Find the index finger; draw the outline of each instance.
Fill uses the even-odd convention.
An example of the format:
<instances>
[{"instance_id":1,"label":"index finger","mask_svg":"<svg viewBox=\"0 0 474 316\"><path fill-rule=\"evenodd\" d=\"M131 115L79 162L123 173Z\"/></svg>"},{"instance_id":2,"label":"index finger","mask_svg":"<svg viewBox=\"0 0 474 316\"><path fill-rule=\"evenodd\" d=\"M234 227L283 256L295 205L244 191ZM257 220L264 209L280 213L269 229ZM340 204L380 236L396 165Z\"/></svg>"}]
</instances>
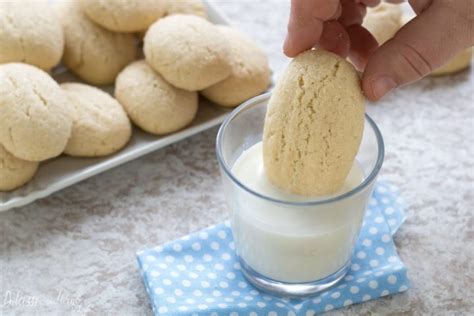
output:
<instances>
[{"instance_id":1,"label":"index finger","mask_svg":"<svg viewBox=\"0 0 474 316\"><path fill-rule=\"evenodd\" d=\"M334 18L340 9L340 0L291 0L291 10L288 28L288 32L284 46L284 51L287 56L292 57L305 50L312 48L320 39L322 34L324 21L327 21Z\"/></svg>"}]
</instances>

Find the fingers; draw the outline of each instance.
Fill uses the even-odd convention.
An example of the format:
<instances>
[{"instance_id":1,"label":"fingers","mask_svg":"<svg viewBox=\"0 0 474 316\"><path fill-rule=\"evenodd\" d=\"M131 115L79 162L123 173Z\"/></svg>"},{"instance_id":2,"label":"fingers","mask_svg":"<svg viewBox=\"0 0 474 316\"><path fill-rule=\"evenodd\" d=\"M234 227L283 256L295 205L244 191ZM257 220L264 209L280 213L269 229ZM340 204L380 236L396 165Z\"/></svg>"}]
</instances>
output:
<instances>
[{"instance_id":1,"label":"fingers","mask_svg":"<svg viewBox=\"0 0 474 316\"><path fill-rule=\"evenodd\" d=\"M409 3L412 8L417 15L419 15L420 14L430 6L432 2L432 0L409 0Z\"/></svg>"},{"instance_id":2,"label":"fingers","mask_svg":"<svg viewBox=\"0 0 474 316\"><path fill-rule=\"evenodd\" d=\"M434 4L400 30L393 39L387 42L371 56L366 68L363 78L363 88L367 97L372 100L378 100L392 90L402 85L418 80L446 62L461 50L468 46L469 21L462 21L458 13L443 6L438 7Z\"/></svg>"},{"instance_id":3,"label":"fingers","mask_svg":"<svg viewBox=\"0 0 474 316\"><path fill-rule=\"evenodd\" d=\"M351 44L349 55L349 57L358 70L362 71L365 67L369 58L372 54L378 47L378 44L376 40L369 31L360 25L356 24L350 26L346 28Z\"/></svg>"},{"instance_id":4,"label":"fingers","mask_svg":"<svg viewBox=\"0 0 474 316\"><path fill-rule=\"evenodd\" d=\"M358 3L353 0L342 0L342 12L339 18L340 23L346 26L357 24L362 24L363 18L366 12L365 4Z\"/></svg>"},{"instance_id":5,"label":"fingers","mask_svg":"<svg viewBox=\"0 0 474 316\"><path fill-rule=\"evenodd\" d=\"M340 10L340 4L339 0L292 0L290 18L288 26L288 33L284 45L284 52L288 57L293 57L305 50L309 49L319 42L321 36L323 31L323 22L333 18Z\"/></svg>"},{"instance_id":6,"label":"fingers","mask_svg":"<svg viewBox=\"0 0 474 316\"><path fill-rule=\"evenodd\" d=\"M324 23L324 29L320 41L316 46L339 55L343 57L347 57L349 52L350 46L350 41L349 36L344 28L340 22L335 20L333 21L329 21Z\"/></svg>"},{"instance_id":7,"label":"fingers","mask_svg":"<svg viewBox=\"0 0 474 316\"><path fill-rule=\"evenodd\" d=\"M380 2L380 0L358 0L355 2L361 3L369 7L373 7L377 6Z\"/></svg>"}]
</instances>

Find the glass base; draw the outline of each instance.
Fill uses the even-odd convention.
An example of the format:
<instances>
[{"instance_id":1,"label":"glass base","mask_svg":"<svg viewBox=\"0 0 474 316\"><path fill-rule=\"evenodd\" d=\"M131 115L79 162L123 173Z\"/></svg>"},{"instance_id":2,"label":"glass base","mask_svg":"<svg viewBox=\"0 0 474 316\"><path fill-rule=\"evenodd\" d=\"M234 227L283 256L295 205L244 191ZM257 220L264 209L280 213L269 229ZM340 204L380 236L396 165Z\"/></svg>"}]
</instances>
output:
<instances>
[{"instance_id":1,"label":"glass base","mask_svg":"<svg viewBox=\"0 0 474 316\"><path fill-rule=\"evenodd\" d=\"M253 285L260 290L268 292L272 294L289 297L297 297L299 298L314 295L335 285L347 274L350 266L350 261L347 262L341 269L325 278L311 282L299 283L287 283L271 279L262 275L254 270L248 265L247 265L243 259L239 257L239 260L244 277Z\"/></svg>"}]
</instances>

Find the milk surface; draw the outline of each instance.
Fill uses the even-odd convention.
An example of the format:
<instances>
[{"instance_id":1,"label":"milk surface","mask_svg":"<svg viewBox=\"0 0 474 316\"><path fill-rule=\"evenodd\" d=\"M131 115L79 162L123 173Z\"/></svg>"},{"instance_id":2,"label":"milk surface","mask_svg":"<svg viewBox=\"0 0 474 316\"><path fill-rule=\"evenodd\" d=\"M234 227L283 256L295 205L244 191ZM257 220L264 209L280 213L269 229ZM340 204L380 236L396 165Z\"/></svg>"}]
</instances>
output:
<instances>
[{"instance_id":1,"label":"milk surface","mask_svg":"<svg viewBox=\"0 0 474 316\"><path fill-rule=\"evenodd\" d=\"M272 279L285 282L308 282L322 279L341 269L350 259L354 243L357 237L366 206L366 198L361 194L355 194L345 199L327 204L304 206L273 202L256 196L245 191L241 191L231 206L233 213L232 226L237 249L240 256L249 266L259 273ZM314 201L318 199L293 195L280 190L269 183L264 173L262 147L262 143L257 143L242 153L233 165L232 172L239 181L252 190L265 196L288 202L303 202ZM365 177L359 165L355 162L342 189L335 196L351 190L360 184ZM319 200L329 198L320 196Z\"/></svg>"}]
</instances>

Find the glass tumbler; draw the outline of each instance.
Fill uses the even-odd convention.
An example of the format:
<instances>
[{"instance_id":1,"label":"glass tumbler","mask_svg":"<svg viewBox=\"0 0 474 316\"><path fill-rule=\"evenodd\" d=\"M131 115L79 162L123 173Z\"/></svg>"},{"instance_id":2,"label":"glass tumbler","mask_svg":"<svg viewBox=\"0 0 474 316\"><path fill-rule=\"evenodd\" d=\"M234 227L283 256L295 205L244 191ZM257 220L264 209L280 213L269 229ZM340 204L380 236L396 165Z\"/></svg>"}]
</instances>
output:
<instances>
[{"instance_id":1,"label":"glass tumbler","mask_svg":"<svg viewBox=\"0 0 474 316\"><path fill-rule=\"evenodd\" d=\"M287 201L264 195L249 188L245 183L241 183L232 171L233 164L243 152L262 140L264 120L270 93L253 98L246 102L233 111L221 126L217 138L217 155L220 167L225 197L232 213L231 225L237 253L243 273L247 280L259 289L275 294L293 297L311 295L331 287L341 280L348 271L355 242L358 236L369 199L372 193L375 181L383 162L384 148L382 137L378 128L371 118L366 115L362 141L356 157L356 161L363 173L363 181L351 190L338 195L311 200L297 201Z\"/></svg>"}]
</instances>

